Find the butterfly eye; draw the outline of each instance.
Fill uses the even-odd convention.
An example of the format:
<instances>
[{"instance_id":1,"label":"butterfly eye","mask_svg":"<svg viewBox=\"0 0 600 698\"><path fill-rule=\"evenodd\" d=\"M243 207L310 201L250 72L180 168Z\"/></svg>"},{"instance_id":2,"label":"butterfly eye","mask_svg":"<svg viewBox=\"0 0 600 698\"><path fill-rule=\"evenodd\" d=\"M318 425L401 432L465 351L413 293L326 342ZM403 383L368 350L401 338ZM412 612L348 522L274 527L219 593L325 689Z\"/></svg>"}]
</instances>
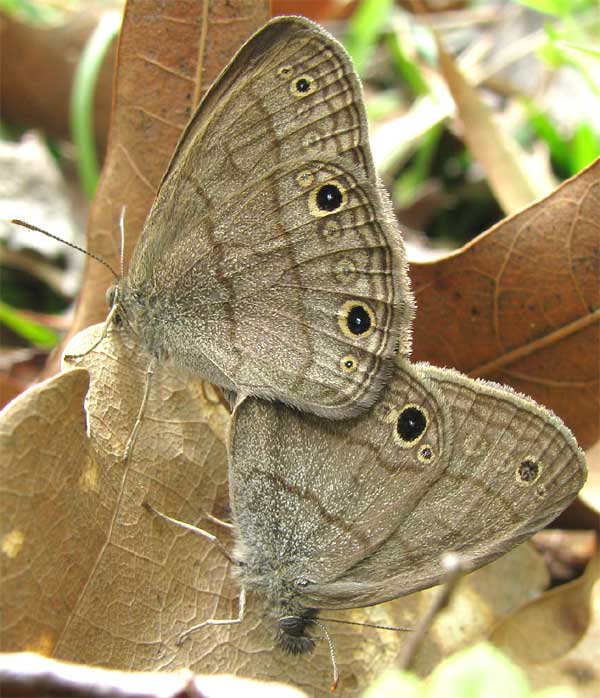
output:
<instances>
[{"instance_id":1,"label":"butterfly eye","mask_svg":"<svg viewBox=\"0 0 600 698\"><path fill-rule=\"evenodd\" d=\"M339 311L338 320L340 328L347 337L363 339L371 335L376 327L376 320L375 315L371 308L365 303L360 301L347 301Z\"/></svg>"},{"instance_id":2,"label":"butterfly eye","mask_svg":"<svg viewBox=\"0 0 600 698\"><path fill-rule=\"evenodd\" d=\"M316 84L314 79L308 75L303 75L291 81L290 88L291 93L296 97L301 98L310 94L316 90Z\"/></svg>"},{"instance_id":3,"label":"butterfly eye","mask_svg":"<svg viewBox=\"0 0 600 698\"><path fill-rule=\"evenodd\" d=\"M533 484L538 479L541 471L539 463L535 461L535 459L531 457L527 457L519 465L516 472L516 480L526 485Z\"/></svg>"},{"instance_id":4,"label":"butterfly eye","mask_svg":"<svg viewBox=\"0 0 600 698\"><path fill-rule=\"evenodd\" d=\"M105 299L107 306L111 309L114 304L117 292L117 285L112 285L106 290Z\"/></svg>"},{"instance_id":5,"label":"butterfly eye","mask_svg":"<svg viewBox=\"0 0 600 698\"><path fill-rule=\"evenodd\" d=\"M113 322L115 326L119 328L123 326L123 320L120 314L116 313L113 318Z\"/></svg>"},{"instance_id":6,"label":"butterfly eye","mask_svg":"<svg viewBox=\"0 0 600 698\"><path fill-rule=\"evenodd\" d=\"M396 432L402 446L409 447L413 445L420 439L427 429L428 423L428 419L427 414L423 408L415 405L407 405L400 413L396 422ZM423 460L430 460L433 455L432 450L430 446L424 446L419 455Z\"/></svg>"}]
</instances>

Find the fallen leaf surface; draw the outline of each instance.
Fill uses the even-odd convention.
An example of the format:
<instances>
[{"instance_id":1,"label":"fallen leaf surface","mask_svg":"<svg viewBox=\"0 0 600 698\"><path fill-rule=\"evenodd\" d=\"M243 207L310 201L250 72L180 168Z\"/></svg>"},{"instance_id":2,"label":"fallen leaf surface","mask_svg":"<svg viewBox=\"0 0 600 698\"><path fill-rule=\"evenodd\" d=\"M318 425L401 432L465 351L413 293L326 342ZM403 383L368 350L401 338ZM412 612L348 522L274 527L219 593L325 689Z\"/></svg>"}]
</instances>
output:
<instances>
[{"instance_id":1,"label":"fallen leaf surface","mask_svg":"<svg viewBox=\"0 0 600 698\"><path fill-rule=\"evenodd\" d=\"M175 638L190 626L210 618L235 618L239 588L226 559L207 540L157 518L142 506L147 501L163 513L207 529L231 547L227 531L201 517L203 511L227 519L227 474L225 445L229 416L217 400L207 399L206 390L168 367L160 367L153 377L146 411L128 462L121 458L140 406L148 360L123 333L110 333L90 354L72 361L82 368L71 369L23 393L2 415L3 550L3 613L11 620L1 638L3 651L34 650L60 659L135 671L189 669L200 674L229 672L242 677L289 682L316 696L328 694L332 668L326 643L320 643L312 656L290 657L275 647L276 626L263 599L251 594L243 624L204 629L177 648ZM499 619L547 586L549 576L540 556L527 544L464 579L450 607L441 614L416 659L417 670L424 673L450 652L484 636ZM404 641L403 633L328 624L336 650L344 695L358 695L384 667L394 664ZM413 628L431 603L433 590L427 590L374 608L331 614L335 617ZM70 353L83 353L101 334L98 325L78 335L68 347ZM20 506L21 502L34 500L39 506Z\"/></svg>"},{"instance_id":2,"label":"fallen leaf surface","mask_svg":"<svg viewBox=\"0 0 600 698\"><path fill-rule=\"evenodd\" d=\"M510 385L552 409L572 430L584 449L595 443L600 436L600 225L597 213L600 208L600 159L561 186L548 197L498 224L455 253L432 263L411 264L410 273L417 304L417 312L414 325L413 359L456 368L464 373Z\"/></svg>"},{"instance_id":3,"label":"fallen leaf surface","mask_svg":"<svg viewBox=\"0 0 600 698\"><path fill-rule=\"evenodd\" d=\"M134 0L127 3L119 42L109 145L98 189L92 207L88 224L87 249L103 258L117 271L120 267L120 242L119 219L124 209L124 265L126 269L159 184L181 132L193 109L207 89L243 42L269 18L268 0L243 0L233 3L223 0L171 0L167 3L150 0ZM115 281L104 266L88 259L75 317L68 339L85 327L102 320L107 314L105 291ZM47 376L58 370L58 352L46 369Z\"/></svg>"}]
</instances>

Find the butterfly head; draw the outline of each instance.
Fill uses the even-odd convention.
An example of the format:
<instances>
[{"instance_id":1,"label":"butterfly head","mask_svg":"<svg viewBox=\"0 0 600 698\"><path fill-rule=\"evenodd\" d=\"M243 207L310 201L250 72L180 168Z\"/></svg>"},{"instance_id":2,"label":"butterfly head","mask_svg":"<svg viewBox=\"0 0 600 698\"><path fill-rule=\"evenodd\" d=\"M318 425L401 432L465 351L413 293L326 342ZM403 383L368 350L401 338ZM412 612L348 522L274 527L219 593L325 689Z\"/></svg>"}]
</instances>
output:
<instances>
[{"instance_id":1,"label":"butterfly head","mask_svg":"<svg viewBox=\"0 0 600 698\"><path fill-rule=\"evenodd\" d=\"M285 615L279 618L278 623L278 642L281 648L286 652L293 655L303 654L308 653L313 651L316 642L315 638L307 633L308 628L315 625L314 619L317 611L313 609L308 609L298 614L292 615Z\"/></svg>"}]
</instances>

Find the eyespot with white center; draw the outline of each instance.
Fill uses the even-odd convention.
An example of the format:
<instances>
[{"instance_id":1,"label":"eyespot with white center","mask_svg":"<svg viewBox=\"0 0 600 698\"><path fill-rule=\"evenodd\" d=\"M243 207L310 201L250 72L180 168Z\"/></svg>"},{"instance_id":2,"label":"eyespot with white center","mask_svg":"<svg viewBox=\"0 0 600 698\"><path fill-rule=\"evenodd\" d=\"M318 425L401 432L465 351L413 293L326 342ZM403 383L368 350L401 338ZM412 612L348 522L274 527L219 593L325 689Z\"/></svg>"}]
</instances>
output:
<instances>
[{"instance_id":1,"label":"eyespot with white center","mask_svg":"<svg viewBox=\"0 0 600 698\"><path fill-rule=\"evenodd\" d=\"M358 368L358 361L355 356L351 354L348 354L340 359L340 366L341 370L345 373L354 373Z\"/></svg>"},{"instance_id":2,"label":"eyespot with white center","mask_svg":"<svg viewBox=\"0 0 600 698\"><path fill-rule=\"evenodd\" d=\"M320 185L311 192L309 196L309 209L312 214L317 217L324 217L336 212L343 208L347 202L347 197L345 188L338 181L332 180Z\"/></svg>"},{"instance_id":3,"label":"eyespot with white center","mask_svg":"<svg viewBox=\"0 0 600 698\"><path fill-rule=\"evenodd\" d=\"M374 331L376 327L376 318L372 309L362 301L353 300L345 302L338 314L338 324L343 334L348 337L354 339L364 339L370 336Z\"/></svg>"},{"instance_id":4,"label":"eyespot with white center","mask_svg":"<svg viewBox=\"0 0 600 698\"><path fill-rule=\"evenodd\" d=\"M398 415L395 425L395 436L397 443L404 448L410 448L416 444L426 432L429 422L427 411L421 406L414 404L410 404L404 406ZM423 447L419 453L419 458L423 458L425 461L430 460L433 456L433 449L428 445Z\"/></svg>"},{"instance_id":5,"label":"eyespot with white center","mask_svg":"<svg viewBox=\"0 0 600 698\"><path fill-rule=\"evenodd\" d=\"M541 467L538 461L533 456L528 456L523 459L517 468L515 475L518 482L525 485L530 485L534 483L538 480L541 473Z\"/></svg>"},{"instance_id":6,"label":"eyespot with white center","mask_svg":"<svg viewBox=\"0 0 600 698\"><path fill-rule=\"evenodd\" d=\"M293 96L299 98L305 97L312 93L316 90L316 81L310 75L306 74L293 79L290 84L290 91Z\"/></svg>"}]
</instances>

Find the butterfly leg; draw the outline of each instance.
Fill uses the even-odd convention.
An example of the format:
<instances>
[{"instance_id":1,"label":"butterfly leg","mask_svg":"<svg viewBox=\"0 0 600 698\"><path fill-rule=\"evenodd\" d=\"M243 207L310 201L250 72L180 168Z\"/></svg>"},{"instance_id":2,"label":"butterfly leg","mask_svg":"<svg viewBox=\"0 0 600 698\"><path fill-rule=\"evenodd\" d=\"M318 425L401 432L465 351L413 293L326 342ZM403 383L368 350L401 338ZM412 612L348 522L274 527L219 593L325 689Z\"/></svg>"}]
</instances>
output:
<instances>
[{"instance_id":1,"label":"butterfly leg","mask_svg":"<svg viewBox=\"0 0 600 698\"><path fill-rule=\"evenodd\" d=\"M181 645L185 639L195 632L207 626L230 625L240 624L242 621L245 613L246 597L245 589L242 585L238 603L238 617L234 619L209 619L201 623L190 628L178 636L176 643L177 646Z\"/></svg>"},{"instance_id":2,"label":"butterfly leg","mask_svg":"<svg viewBox=\"0 0 600 698\"><path fill-rule=\"evenodd\" d=\"M123 457L125 461L127 461L136 439L148 401L150 390L151 380L153 373L154 359L152 359L146 371L146 379L142 401L133 429L126 444Z\"/></svg>"},{"instance_id":3,"label":"butterfly leg","mask_svg":"<svg viewBox=\"0 0 600 698\"><path fill-rule=\"evenodd\" d=\"M234 526L233 524L222 520L207 512L202 512L203 516L210 521L225 528L229 530L233 530Z\"/></svg>"},{"instance_id":4,"label":"butterfly leg","mask_svg":"<svg viewBox=\"0 0 600 698\"><path fill-rule=\"evenodd\" d=\"M116 305L113 305L103 325L101 333L98 339L94 343L93 345L80 354L65 354L63 358L67 360L82 358L86 356L96 349L99 345L106 337L108 333L108 330L118 309Z\"/></svg>"},{"instance_id":5,"label":"butterfly leg","mask_svg":"<svg viewBox=\"0 0 600 698\"><path fill-rule=\"evenodd\" d=\"M229 551L216 536L202 529L187 523L168 516L155 509L152 505L145 501L143 504L144 508L165 521L190 531L205 538L215 545L226 558L235 564L236 562ZM216 519L220 523L225 524Z\"/></svg>"}]
</instances>

